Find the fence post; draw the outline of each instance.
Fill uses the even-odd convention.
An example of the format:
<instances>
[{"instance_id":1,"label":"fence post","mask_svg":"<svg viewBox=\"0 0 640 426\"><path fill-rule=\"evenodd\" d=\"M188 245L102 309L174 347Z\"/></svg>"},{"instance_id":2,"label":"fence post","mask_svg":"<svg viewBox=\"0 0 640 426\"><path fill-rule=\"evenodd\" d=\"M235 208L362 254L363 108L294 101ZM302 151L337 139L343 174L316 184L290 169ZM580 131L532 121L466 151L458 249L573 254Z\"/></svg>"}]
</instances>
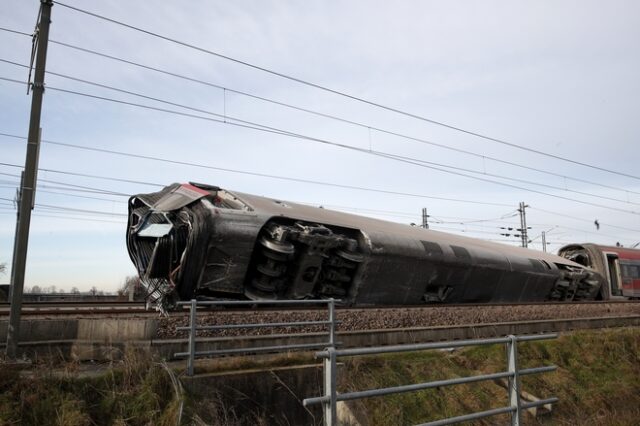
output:
<instances>
[{"instance_id":1,"label":"fence post","mask_svg":"<svg viewBox=\"0 0 640 426\"><path fill-rule=\"evenodd\" d=\"M518 340L516 336L511 335L507 337L511 340L507 344L507 356L508 370L512 375L509 379L509 387L508 389L510 406L515 410L511 414L511 426L519 426L521 418L520 401L520 389L518 369L517 348L517 344Z\"/></svg>"},{"instance_id":2,"label":"fence post","mask_svg":"<svg viewBox=\"0 0 640 426\"><path fill-rule=\"evenodd\" d=\"M324 395L329 398L329 402L324 402L324 426L337 426L336 391L336 359L335 348L331 347L326 349L328 353L328 357L324 359L323 363L324 377Z\"/></svg>"},{"instance_id":3,"label":"fence post","mask_svg":"<svg viewBox=\"0 0 640 426\"><path fill-rule=\"evenodd\" d=\"M328 302L329 314L329 322L330 320L329 329L329 343L330 347L335 348L335 311L335 301L332 297Z\"/></svg>"},{"instance_id":4,"label":"fence post","mask_svg":"<svg viewBox=\"0 0 640 426\"><path fill-rule=\"evenodd\" d=\"M195 351L196 341L196 331L197 319L196 315L197 307L197 303L196 299L191 299L190 308L189 341L188 343L189 347L189 351L187 371L187 376L193 376L194 374Z\"/></svg>"}]
</instances>

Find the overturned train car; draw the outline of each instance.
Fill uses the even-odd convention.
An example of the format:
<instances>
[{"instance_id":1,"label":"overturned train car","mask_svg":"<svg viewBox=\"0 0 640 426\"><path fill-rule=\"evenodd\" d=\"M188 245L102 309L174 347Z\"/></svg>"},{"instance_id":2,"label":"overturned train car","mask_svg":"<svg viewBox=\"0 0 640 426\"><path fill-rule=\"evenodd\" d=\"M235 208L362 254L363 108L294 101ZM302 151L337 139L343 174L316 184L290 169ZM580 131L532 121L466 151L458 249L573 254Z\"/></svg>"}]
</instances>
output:
<instances>
[{"instance_id":1,"label":"overturned train car","mask_svg":"<svg viewBox=\"0 0 640 426\"><path fill-rule=\"evenodd\" d=\"M339 298L352 305L412 305L430 303L464 303L595 299L605 279L579 263L558 256L330 210L221 189L213 186L191 183L171 185L156 193L134 195L130 198L127 243L130 257L153 298L169 306L174 300L198 297L264 299Z\"/></svg>"}]
</instances>

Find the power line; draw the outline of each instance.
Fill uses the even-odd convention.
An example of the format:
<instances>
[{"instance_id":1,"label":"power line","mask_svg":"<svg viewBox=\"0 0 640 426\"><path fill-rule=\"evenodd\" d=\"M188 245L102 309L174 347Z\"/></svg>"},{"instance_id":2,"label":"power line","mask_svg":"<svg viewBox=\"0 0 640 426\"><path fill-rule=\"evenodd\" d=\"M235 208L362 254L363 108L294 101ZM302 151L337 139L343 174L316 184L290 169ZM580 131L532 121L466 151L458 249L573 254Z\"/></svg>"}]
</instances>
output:
<instances>
[{"instance_id":1,"label":"power line","mask_svg":"<svg viewBox=\"0 0 640 426\"><path fill-rule=\"evenodd\" d=\"M400 217L415 218L420 215L416 212L405 212L395 211L355 207L336 205L321 204L326 208L335 209L340 210L340 209L353 211L356 212L361 212L384 213ZM517 213L509 212L496 219L471 219L467 222L452 222L438 221L436 217L429 216L436 219L435 223L462 224L485 222L494 222L498 219L503 219L517 215ZM317 207L320 203L299 203Z\"/></svg>"},{"instance_id":2,"label":"power line","mask_svg":"<svg viewBox=\"0 0 640 426\"><path fill-rule=\"evenodd\" d=\"M583 229L575 228L563 225L558 225L558 228L561 228L576 232L584 233L587 234L596 235L609 238L626 240L631 241L632 241L632 239L624 237L625 238L621 238L618 236L616 236L609 234L599 232L589 231Z\"/></svg>"},{"instance_id":3,"label":"power line","mask_svg":"<svg viewBox=\"0 0 640 426\"><path fill-rule=\"evenodd\" d=\"M65 216L45 214L36 211L32 214L37 217L55 218L60 219L72 220L76 221L76 220L93 222L97 222L119 224L126 224L126 221L122 220L109 220L93 218L73 216ZM15 212L2 212L0 214L7 215L15 215Z\"/></svg>"},{"instance_id":4,"label":"power line","mask_svg":"<svg viewBox=\"0 0 640 426\"><path fill-rule=\"evenodd\" d=\"M640 177L583 162L538 150L472 131L392 107L388 106L308 81L241 60L207 49L128 24L105 16L56 1L55 3L63 7L136 31L185 47L208 54L292 81L327 92L405 116L453 130L483 139L525 151L605 172L638 180Z\"/></svg>"},{"instance_id":5,"label":"power line","mask_svg":"<svg viewBox=\"0 0 640 426\"><path fill-rule=\"evenodd\" d=\"M589 223L593 223L593 220L589 219L580 218L575 216L548 210L530 206L530 208L536 210L557 216L564 217ZM600 222L601 226L608 226L614 228L622 230L636 232L640 232L640 229L635 229L617 226Z\"/></svg>"},{"instance_id":6,"label":"power line","mask_svg":"<svg viewBox=\"0 0 640 426\"><path fill-rule=\"evenodd\" d=\"M486 182L565 200L635 215L640 215L640 213L632 211L558 195L493 180L440 168L444 167L462 170L466 170L452 166L444 165L435 166L427 164L439 164L417 159L382 152L363 149L344 144L308 136L238 119L227 117L241 123L236 123L226 120L222 120L161 108L101 96L49 86L47 89L66 93L126 105L209 121L260 131L292 137L376 156L393 160L454 175L461 176ZM19 80L1 77L0 80L23 84ZM481 172L470 170L466 171L473 173L482 174ZM514 180L513 178L499 177L503 179ZM567 190L565 191L580 193L576 191ZM215 115L220 115L215 113L209 113Z\"/></svg>"},{"instance_id":7,"label":"power line","mask_svg":"<svg viewBox=\"0 0 640 426\"><path fill-rule=\"evenodd\" d=\"M50 72L50 74L63 78L82 83L146 99L198 112L223 118L225 124L228 119L242 123L286 133L296 137L295 134L285 130L272 128L263 124L247 121L237 118L208 111L150 96L107 85L102 84L54 72ZM495 174L467 169L445 164L410 158L412 160L419 161L423 163L468 172L514 181L522 183L544 187L557 190L571 192L582 195L630 204L640 205L640 203L633 202L616 198L594 194L587 192L569 189L547 184ZM379 152L381 154L395 156L394 154ZM376 152L369 149L369 153ZM303 135L305 140L309 138ZM405 158L407 157L397 156L399 158ZM15 64L17 64L10 61L6 61ZM5 61L1 58L0 61ZM617 188L617 190L624 191Z\"/></svg>"},{"instance_id":8,"label":"power line","mask_svg":"<svg viewBox=\"0 0 640 426\"><path fill-rule=\"evenodd\" d=\"M636 205L640 205L640 203L633 202L626 200L594 194L582 191L568 189L556 186L533 181L490 173L444 164L408 157L376 151L374 151L386 156L395 157L400 159L414 161L435 166L449 168L455 170L467 172L516 182L543 187L556 190L574 193L607 200ZM489 181L495 183L495 181Z\"/></svg>"},{"instance_id":9,"label":"power line","mask_svg":"<svg viewBox=\"0 0 640 426\"><path fill-rule=\"evenodd\" d=\"M81 209L45 204L36 203L35 206L36 207L47 209L61 210L65 211L83 213L97 214L101 215L120 216L127 216L127 214L119 213L110 213L101 211ZM0 197L0 200L12 202L15 200L3 197Z\"/></svg>"},{"instance_id":10,"label":"power line","mask_svg":"<svg viewBox=\"0 0 640 426\"><path fill-rule=\"evenodd\" d=\"M219 171L287 181L347 189L387 194L407 197L431 199L446 201L493 206L506 207L510 207L510 204L489 202L434 196L375 188L341 184L283 176L233 169L217 167L203 164L170 159L152 156L136 154L120 151L71 144L42 139L42 142L50 144L85 150L148 160L188 166ZM0 133L3 136L19 139L27 139L20 136L3 133ZM117 194L127 196L127 194ZM57 171L50 170L52 173Z\"/></svg>"},{"instance_id":11,"label":"power line","mask_svg":"<svg viewBox=\"0 0 640 426\"><path fill-rule=\"evenodd\" d=\"M485 231L477 230L473 230L461 228L457 228L451 227L441 226L438 224L436 224L436 228L431 229L434 230L447 230L456 231L464 233L471 233L486 234L494 235L496 236L501 234L498 232Z\"/></svg>"},{"instance_id":12,"label":"power line","mask_svg":"<svg viewBox=\"0 0 640 426\"><path fill-rule=\"evenodd\" d=\"M16 34L22 35L30 37L34 36L33 35L33 33L29 33L11 29L4 27L0 27L0 30L3 31Z\"/></svg>"},{"instance_id":13,"label":"power line","mask_svg":"<svg viewBox=\"0 0 640 426\"><path fill-rule=\"evenodd\" d=\"M389 158L395 158L408 164L411 164L459 176L463 176L478 180L492 183L517 189L523 190L529 192L543 195L565 200L598 207L636 215L639 215L640 213L633 211L621 209L605 205L575 199L555 194L548 193L532 189L484 178L470 175L423 164L423 161L419 160L411 159L407 157L393 156L384 155L379 153L380 156L386 156ZM355 151L360 149L354 148ZM362 150L363 152L367 152L366 150ZM473 173L479 173L477 172L472 172Z\"/></svg>"},{"instance_id":14,"label":"power line","mask_svg":"<svg viewBox=\"0 0 640 426\"><path fill-rule=\"evenodd\" d=\"M466 233L499 234L498 232L487 231L487 227L482 225L477 225L478 222L493 222L495 219L470 219L466 222L447 222L435 218L432 222L438 225L437 230L448 230ZM363 208L358 207L325 205L325 207L340 210L351 210L359 213L366 212L394 217L413 218L418 215L407 212L392 211ZM563 225L554 225L555 228L560 228L582 233L584 233L606 237L618 240L631 240L617 236L575 228ZM112 202L125 203L121 201L102 198L81 196L73 194L66 194L43 190L39 190L39 192L57 194L68 196L93 199L108 201ZM482 231L477 230L447 227L441 227L440 224L459 224L467 226L477 226L481 227ZM113 215L110 213L82 210L84 212ZM56 206L43 206L48 207L53 207L58 210L67 208ZM508 213L496 219L509 218ZM318 203L302 203L301 204L315 205ZM531 224L534 226L544 226L541 224ZM0 198L2 200L9 201L9 198ZM7 203L8 206L14 206L10 203ZM38 204L39 208L44 205ZM125 215L118 214L120 217Z\"/></svg>"},{"instance_id":15,"label":"power line","mask_svg":"<svg viewBox=\"0 0 640 426\"><path fill-rule=\"evenodd\" d=\"M443 167L455 170L479 174L528 184L535 185L568 192L630 204L640 205L640 203L635 203L628 201L589 193L575 190L570 190L563 188L531 181L482 172L454 166L412 158L384 152L362 149L343 144L316 138L291 132L286 130L275 128L262 124L248 121L233 117L225 116L222 124L240 125L227 121L230 120L249 125L252 130L265 131L319 143L326 144L367 154L379 156L385 158L394 159L412 164L415 160L423 165L431 165L424 167L449 173L453 172L440 169L437 167ZM196 111L197 112L223 117L221 114L195 108L117 88L70 77L67 77L75 80L131 95ZM482 180L496 184L505 185L504 183L475 177L463 174L454 173L458 175ZM628 211L594 203L587 203L596 206L626 212ZM511 185L506 185L516 188L535 192L546 195L558 196ZM88 95L78 92L66 91L73 94ZM562 197L565 199L585 203L585 202ZM53 88L55 90L67 91L63 89ZM108 98L97 97L104 100L108 100ZM633 214L639 214L636 212L629 212ZM137 104L128 103L133 106ZM220 120L214 120L220 122Z\"/></svg>"},{"instance_id":16,"label":"power line","mask_svg":"<svg viewBox=\"0 0 640 426\"><path fill-rule=\"evenodd\" d=\"M449 146L424 139L400 133L347 119L333 115L320 112L282 102L208 82L135 62L74 45L50 40L52 42L69 48L103 57L167 75L215 88L288 108L360 127L412 141L430 145L449 150L485 159L553 176L628 193L640 194L640 192L626 190L583 179L576 178L510 161ZM115 90L114 88L53 72L49 74ZM28 66L0 58L0 61L27 68ZM222 116L226 117L226 113Z\"/></svg>"},{"instance_id":17,"label":"power line","mask_svg":"<svg viewBox=\"0 0 640 426\"><path fill-rule=\"evenodd\" d=\"M164 187L164 185L157 183L153 183L149 182L126 179L89 174L73 172L57 170L50 169L44 168L38 168L39 171L74 176L85 177L112 181L136 184L159 187ZM4 166L13 167L23 167L10 163L0 162L0 165Z\"/></svg>"},{"instance_id":18,"label":"power line","mask_svg":"<svg viewBox=\"0 0 640 426\"><path fill-rule=\"evenodd\" d=\"M466 221L453 221L449 222L443 221L439 223L450 223L465 224L469 224L487 222L497 222L503 219L514 217L518 215L515 211L504 214L504 215L497 218L485 219L470 219Z\"/></svg>"},{"instance_id":19,"label":"power line","mask_svg":"<svg viewBox=\"0 0 640 426\"><path fill-rule=\"evenodd\" d=\"M474 226L473 223L493 221L495 219L474 219L467 222L447 222L436 220L432 221L439 227L435 230L444 230L455 231L465 233L492 234L499 235L499 232L486 231L486 226L474 225L481 226L483 230L478 230L459 228L445 227L439 226L442 224L459 224L467 226ZM360 212L371 212L387 216L411 218L418 215L407 212L403 212L373 209L367 209L356 207L327 205L326 207L337 209L345 209ZM101 211L71 208L62 206L58 206L43 204L36 204L37 207L47 210L64 211L74 214L80 214L85 213L112 216L126 216L126 214L110 213ZM594 232L562 225L555 225L556 228L561 228L577 232L597 235L614 239L621 240L621 237L608 234ZM68 196L93 199L108 201L112 202L125 203L121 201L94 197L79 196L74 194L66 194L43 190L39 190L39 192L57 194ZM0 197L0 200L11 201L7 203L1 203L2 205L13 206L12 199ZM507 213L498 219L508 217ZM303 204L316 205L309 203L301 203ZM627 238L622 238L622 240L630 240ZM112 222L116 224L122 222Z\"/></svg>"},{"instance_id":20,"label":"power line","mask_svg":"<svg viewBox=\"0 0 640 426\"><path fill-rule=\"evenodd\" d=\"M61 195L65 196L70 197L103 201L122 204L127 204L127 202L119 200L111 199L107 198L90 196L74 194L69 194L69 193L53 191L42 189L42 185L40 185L37 192L55 195ZM11 184L6 186L0 185L1 186L10 188L14 189L18 189L19 185L19 181L2 181L0 182Z\"/></svg>"},{"instance_id":21,"label":"power line","mask_svg":"<svg viewBox=\"0 0 640 426\"><path fill-rule=\"evenodd\" d=\"M38 178L38 182L42 182L51 183L58 185L63 185L63 187L47 186L43 186L50 189L64 189L70 191L84 192L101 194L108 195L129 197L129 194L122 193L109 190L86 186L51 180ZM11 163L5 163L1 164L3 165L11 167L21 168L22 166L10 164ZM0 175L3 175L17 177L21 177L18 175L1 172L0 171ZM66 173L61 171L53 170L49 170L50 172L57 173L57 172Z\"/></svg>"},{"instance_id":22,"label":"power line","mask_svg":"<svg viewBox=\"0 0 640 426\"><path fill-rule=\"evenodd\" d=\"M129 215L122 213L112 213L94 210L73 208L64 206L60 206L45 204L36 203L35 207L51 210L59 210L68 212L81 213L86 213L99 215L127 217Z\"/></svg>"},{"instance_id":23,"label":"power line","mask_svg":"<svg viewBox=\"0 0 640 426\"><path fill-rule=\"evenodd\" d=\"M123 204L127 204L127 202L125 201L110 199L98 197L86 196L75 194L69 194L61 192L42 190L39 189L38 192L56 195L62 195L70 197L78 198L95 200Z\"/></svg>"},{"instance_id":24,"label":"power line","mask_svg":"<svg viewBox=\"0 0 640 426\"><path fill-rule=\"evenodd\" d=\"M74 216L67 216L53 215L38 213L36 211L35 215L39 217L55 218L59 219L74 220L78 220L94 222L108 223L119 224L126 224L127 222L123 220L108 220L93 218L89 218Z\"/></svg>"}]
</instances>

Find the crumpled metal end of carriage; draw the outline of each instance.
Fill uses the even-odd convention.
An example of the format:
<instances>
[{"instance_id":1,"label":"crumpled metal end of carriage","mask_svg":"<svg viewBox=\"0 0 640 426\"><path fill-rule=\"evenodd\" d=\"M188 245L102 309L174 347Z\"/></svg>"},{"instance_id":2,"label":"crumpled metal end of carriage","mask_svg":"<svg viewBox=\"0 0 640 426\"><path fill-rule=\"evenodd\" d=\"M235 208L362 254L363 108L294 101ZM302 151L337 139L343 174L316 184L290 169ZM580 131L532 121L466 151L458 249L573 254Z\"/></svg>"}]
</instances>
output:
<instances>
[{"instance_id":1,"label":"crumpled metal end of carriage","mask_svg":"<svg viewBox=\"0 0 640 426\"><path fill-rule=\"evenodd\" d=\"M194 183L182 184L175 183L155 193L133 195L130 199L127 240L129 254L152 301L161 312L171 309L176 301L196 298L268 300L281 299L336 298L350 305L414 305L436 303L531 302L549 300L587 300L596 298L604 281L600 275L573 261L554 255L336 211L226 190L215 186Z\"/></svg>"}]
</instances>

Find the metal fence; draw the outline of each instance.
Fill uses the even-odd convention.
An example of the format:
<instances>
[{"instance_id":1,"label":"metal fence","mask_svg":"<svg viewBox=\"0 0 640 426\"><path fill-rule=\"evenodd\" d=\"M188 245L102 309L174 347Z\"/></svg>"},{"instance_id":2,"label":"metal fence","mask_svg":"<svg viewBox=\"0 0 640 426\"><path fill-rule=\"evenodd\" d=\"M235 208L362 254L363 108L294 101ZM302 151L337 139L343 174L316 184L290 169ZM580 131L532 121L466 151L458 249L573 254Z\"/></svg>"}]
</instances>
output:
<instances>
[{"instance_id":1,"label":"metal fence","mask_svg":"<svg viewBox=\"0 0 640 426\"><path fill-rule=\"evenodd\" d=\"M193 376L195 357L230 355L238 355L250 353L263 353L284 352L293 350L327 348L335 349L337 343L335 339L335 330L338 322L335 317L335 304L341 301L335 299L317 300L271 300L249 301L198 301L193 298L190 302L178 302L178 306L190 306L189 325L185 327L177 327L178 331L189 331L188 346L188 351L173 354L177 358L187 358L187 375ZM241 329L276 328L291 327L317 326L326 325L328 340L315 343L272 346L260 346L248 348L226 349L198 351L196 349L198 331ZM255 305L283 306L300 305L327 305L329 319L321 321L281 322L277 323L231 324L206 326L197 324L197 308L208 306L252 306Z\"/></svg>"},{"instance_id":2,"label":"metal fence","mask_svg":"<svg viewBox=\"0 0 640 426\"><path fill-rule=\"evenodd\" d=\"M509 383L508 390L508 397L509 405L499 408L426 423L420 426L439 426L474 420L506 413L511 413L511 425L520 425L522 410L537 407L558 402L558 398L552 398L524 403L520 401L520 376L553 371L558 367L547 366L523 369L518 369L517 348L517 343L523 341L543 340L556 338L557 334L518 336L513 335L500 338L465 340L459 341L349 349L337 350L333 348L328 348L323 351L316 353L316 358L323 358L324 380L324 396L303 399L303 405L308 406L316 404L322 404L324 409L324 425L329 426L337 425L337 402L436 388L447 386L507 378ZM336 389L337 373L337 358L355 356L393 353L487 345L506 344L507 350L507 371L497 373L466 377L393 387L338 394Z\"/></svg>"}]
</instances>

